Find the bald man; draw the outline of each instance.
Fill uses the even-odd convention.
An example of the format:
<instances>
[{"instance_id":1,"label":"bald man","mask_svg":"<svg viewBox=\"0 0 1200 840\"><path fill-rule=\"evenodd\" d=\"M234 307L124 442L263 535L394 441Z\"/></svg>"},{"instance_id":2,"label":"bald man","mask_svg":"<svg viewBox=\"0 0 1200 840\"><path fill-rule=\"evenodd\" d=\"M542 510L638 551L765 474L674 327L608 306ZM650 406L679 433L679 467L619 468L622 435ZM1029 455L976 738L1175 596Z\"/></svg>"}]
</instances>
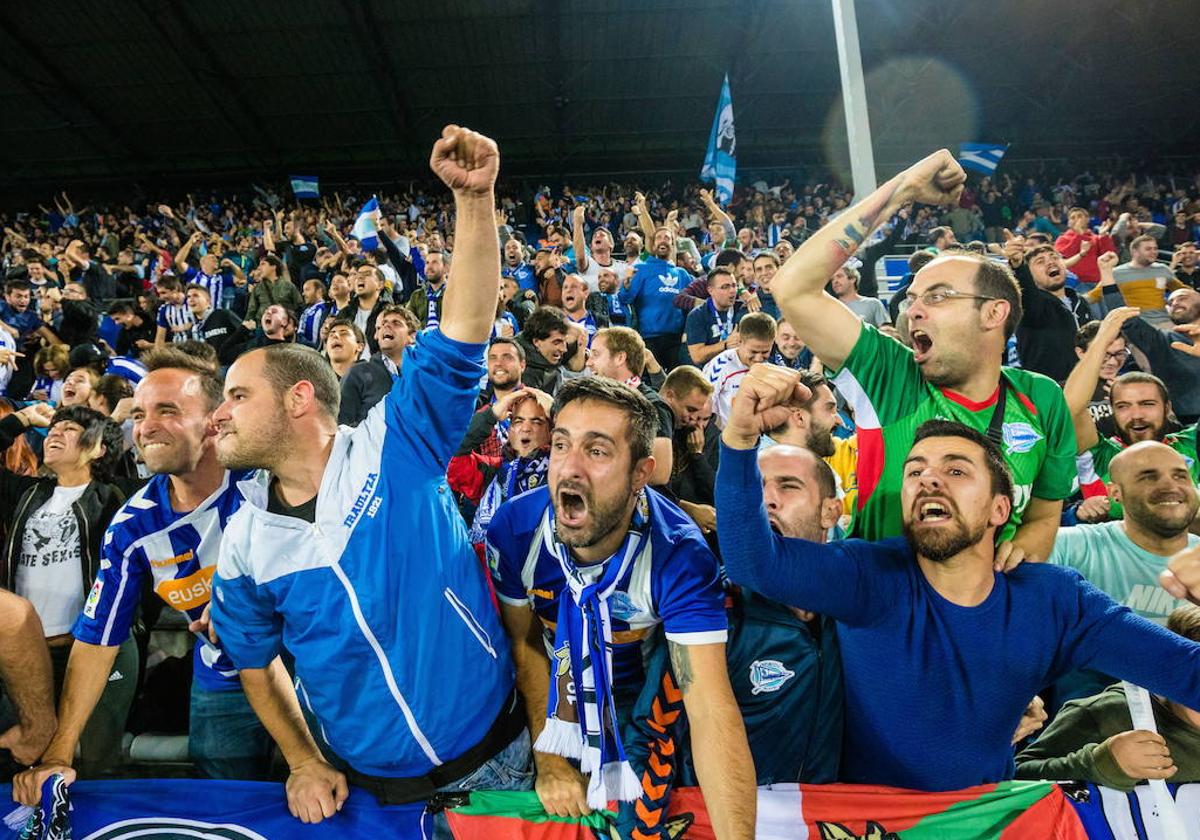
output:
<instances>
[{"instance_id":1,"label":"bald man","mask_svg":"<svg viewBox=\"0 0 1200 840\"><path fill-rule=\"evenodd\" d=\"M747 728L758 784L797 782L822 783L835 782L841 747L843 704L842 674L834 621L813 612L779 603L743 588L734 595L726 657L732 685ZM833 470L811 449L781 443L759 451L758 458L764 503L772 530L781 535L823 543L841 513Z\"/></svg>"},{"instance_id":2,"label":"bald man","mask_svg":"<svg viewBox=\"0 0 1200 840\"><path fill-rule=\"evenodd\" d=\"M1120 451L1110 464L1109 496L1124 505L1124 520L1061 528L1048 562L1077 569L1091 584L1144 617L1164 625L1169 614L1182 603L1160 586L1158 580L1172 554L1200 544L1200 538L1188 533L1200 503L1187 461L1171 447L1156 441L1143 441ZM1061 680L1059 702L1094 694L1113 681L1105 676L1087 671Z\"/></svg>"}]
</instances>

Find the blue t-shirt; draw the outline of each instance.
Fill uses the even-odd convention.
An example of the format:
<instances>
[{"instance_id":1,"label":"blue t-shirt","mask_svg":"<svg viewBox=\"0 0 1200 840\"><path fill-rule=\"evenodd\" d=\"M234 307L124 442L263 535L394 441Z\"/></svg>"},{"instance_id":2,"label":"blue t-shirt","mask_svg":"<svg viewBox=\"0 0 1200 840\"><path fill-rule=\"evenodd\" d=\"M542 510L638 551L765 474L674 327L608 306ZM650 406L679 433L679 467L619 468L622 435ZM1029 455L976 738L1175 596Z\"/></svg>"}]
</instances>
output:
<instances>
[{"instance_id":1,"label":"blue t-shirt","mask_svg":"<svg viewBox=\"0 0 1200 840\"><path fill-rule=\"evenodd\" d=\"M673 304L675 299L694 279L685 270L657 257L649 257L636 267L628 288L622 287L617 296L623 304L631 305L637 310L640 333L644 336L678 335L683 332L685 314Z\"/></svg>"},{"instance_id":2,"label":"blue t-shirt","mask_svg":"<svg viewBox=\"0 0 1200 840\"><path fill-rule=\"evenodd\" d=\"M7 301L0 301L0 321L19 331L18 342L23 342L42 325L41 319L31 307L21 312L16 311Z\"/></svg>"},{"instance_id":3,"label":"blue t-shirt","mask_svg":"<svg viewBox=\"0 0 1200 840\"><path fill-rule=\"evenodd\" d=\"M613 691L627 696L641 690L645 677L643 663L654 643L653 630L662 623L667 639L682 644L723 643L727 637L727 624L718 563L695 524L681 510L651 488L646 490L651 536L609 600L613 643ZM499 506L488 527L487 550L498 597L508 605L531 605L545 626L548 643L553 644L559 598L567 582L557 557L547 548L549 491L545 485L513 498ZM597 576L604 564L595 564Z\"/></svg>"},{"instance_id":4,"label":"blue t-shirt","mask_svg":"<svg viewBox=\"0 0 1200 840\"><path fill-rule=\"evenodd\" d=\"M1011 738L1032 696L1069 671L1086 666L1124 678L1194 709L1200 702L1200 646L1132 613L1083 580L1076 571L1027 562L1008 574L995 574L993 589L981 604L969 608L948 601L927 582L906 539L892 538L874 544L859 540L822 544L777 536L767 523L756 451L722 447L716 491L719 539L729 578L767 597L836 619L844 669L846 734L841 771L842 781L936 791L954 790L1013 778L1014 766Z\"/></svg>"},{"instance_id":5,"label":"blue t-shirt","mask_svg":"<svg viewBox=\"0 0 1200 840\"><path fill-rule=\"evenodd\" d=\"M148 585L170 606L186 614L189 620L199 619L210 598L221 540L228 520L241 506L245 497L240 483L253 477L253 471L227 472L219 488L192 511L178 514L170 505L169 476L158 475L125 502L114 516L104 537L100 569L72 632L76 638L94 645L118 646L128 638L144 590ZM220 648L206 641L195 646L194 680L205 690L213 691L241 689L235 666Z\"/></svg>"},{"instance_id":6,"label":"blue t-shirt","mask_svg":"<svg viewBox=\"0 0 1200 840\"><path fill-rule=\"evenodd\" d=\"M738 300L727 313L719 313L710 298L702 305L691 310L686 317L686 341L688 345L697 344L712 345L727 340L746 312L746 305Z\"/></svg>"},{"instance_id":7,"label":"blue t-shirt","mask_svg":"<svg viewBox=\"0 0 1200 840\"><path fill-rule=\"evenodd\" d=\"M523 262L512 268L506 264L502 270L502 277L512 277L517 280L519 288L523 291L532 291L536 293L538 289L537 279L533 269L529 264Z\"/></svg>"}]
</instances>

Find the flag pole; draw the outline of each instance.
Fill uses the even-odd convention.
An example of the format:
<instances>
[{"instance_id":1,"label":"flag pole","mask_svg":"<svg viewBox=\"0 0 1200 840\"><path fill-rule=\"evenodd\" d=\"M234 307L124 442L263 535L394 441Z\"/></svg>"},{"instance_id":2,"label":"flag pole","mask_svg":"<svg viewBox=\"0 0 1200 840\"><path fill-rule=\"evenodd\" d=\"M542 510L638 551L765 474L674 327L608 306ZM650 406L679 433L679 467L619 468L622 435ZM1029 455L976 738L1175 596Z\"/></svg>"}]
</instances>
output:
<instances>
[{"instance_id":1,"label":"flag pole","mask_svg":"<svg viewBox=\"0 0 1200 840\"><path fill-rule=\"evenodd\" d=\"M831 0L832 4L840 71L855 202L861 201L875 190L877 183L862 64L855 9L855 0Z\"/></svg>"}]
</instances>

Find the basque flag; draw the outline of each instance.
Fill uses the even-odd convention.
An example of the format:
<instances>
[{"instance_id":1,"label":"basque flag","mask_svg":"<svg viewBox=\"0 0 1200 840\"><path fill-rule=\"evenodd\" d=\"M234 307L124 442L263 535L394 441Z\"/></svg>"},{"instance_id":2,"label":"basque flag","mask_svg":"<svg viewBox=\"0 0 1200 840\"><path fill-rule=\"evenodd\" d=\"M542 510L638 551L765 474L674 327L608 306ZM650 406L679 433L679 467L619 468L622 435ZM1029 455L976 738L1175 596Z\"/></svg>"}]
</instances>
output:
<instances>
[{"instance_id":1,"label":"basque flag","mask_svg":"<svg viewBox=\"0 0 1200 840\"><path fill-rule=\"evenodd\" d=\"M379 247L377 232L377 226L375 217L379 210L377 197L373 197L364 204L350 234L358 239L363 251L373 251Z\"/></svg>"},{"instance_id":2,"label":"basque flag","mask_svg":"<svg viewBox=\"0 0 1200 840\"><path fill-rule=\"evenodd\" d=\"M960 149L959 161L964 167L986 175L993 174L1002 158L1007 151L1008 145L972 143L962 143Z\"/></svg>"},{"instance_id":3,"label":"basque flag","mask_svg":"<svg viewBox=\"0 0 1200 840\"><path fill-rule=\"evenodd\" d=\"M299 199L308 198L319 198L319 184L318 177L314 176L308 176L292 175L290 178L291 187L295 197Z\"/></svg>"},{"instance_id":4,"label":"basque flag","mask_svg":"<svg viewBox=\"0 0 1200 840\"><path fill-rule=\"evenodd\" d=\"M700 181L715 181L717 199L722 204L728 203L732 198L736 173L736 142L733 109L727 73L723 83L711 131L706 157L700 172Z\"/></svg>"}]
</instances>

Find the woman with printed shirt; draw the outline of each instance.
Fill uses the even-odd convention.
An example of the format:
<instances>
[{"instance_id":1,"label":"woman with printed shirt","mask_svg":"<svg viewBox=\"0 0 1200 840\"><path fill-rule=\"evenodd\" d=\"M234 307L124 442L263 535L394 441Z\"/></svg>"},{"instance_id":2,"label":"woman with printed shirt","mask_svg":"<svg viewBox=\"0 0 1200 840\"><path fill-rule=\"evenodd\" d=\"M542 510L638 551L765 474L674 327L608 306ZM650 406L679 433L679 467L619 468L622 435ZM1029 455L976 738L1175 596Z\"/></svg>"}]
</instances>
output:
<instances>
[{"instance_id":1,"label":"woman with printed shirt","mask_svg":"<svg viewBox=\"0 0 1200 840\"><path fill-rule=\"evenodd\" d=\"M134 485L119 488L111 475L125 448L120 427L92 409L80 405L54 409L44 404L33 404L0 420L0 453L10 448L30 426L48 429L43 447L43 478L12 472L0 461L0 505L7 535L4 545L3 586L32 602L42 622L53 665L56 695L61 688L74 638L71 631L79 614L87 609L87 597L98 569L104 531ZM131 637L122 645L104 693L81 739L80 776L97 776L113 768L121 754L121 739L139 675L137 647Z\"/></svg>"}]
</instances>

